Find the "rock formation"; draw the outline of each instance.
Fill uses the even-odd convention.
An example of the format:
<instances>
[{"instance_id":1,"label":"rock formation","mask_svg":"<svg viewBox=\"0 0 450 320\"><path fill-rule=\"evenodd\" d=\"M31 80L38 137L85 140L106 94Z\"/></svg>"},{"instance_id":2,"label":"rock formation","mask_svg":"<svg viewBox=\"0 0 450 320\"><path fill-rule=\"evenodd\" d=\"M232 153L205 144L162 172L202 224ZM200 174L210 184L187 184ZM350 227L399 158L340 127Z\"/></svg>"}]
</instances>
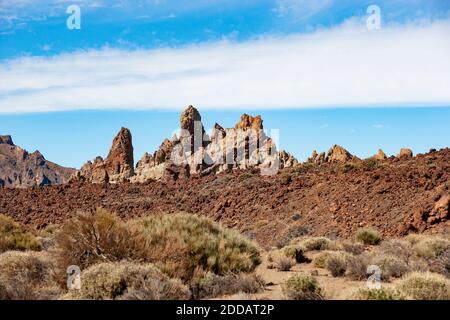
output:
<instances>
[{"instance_id":1,"label":"rock formation","mask_svg":"<svg viewBox=\"0 0 450 320\"><path fill-rule=\"evenodd\" d=\"M378 151L376 155L372 157L374 158L372 159L379 160L383 160L387 159L387 157L385 153L382 151L384 150L378 149Z\"/></svg>"},{"instance_id":2,"label":"rock formation","mask_svg":"<svg viewBox=\"0 0 450 320\"><path fill-rule=\"evenodd\" d=\"M306 162L314 164L319 165L325 162L326 155L325 152L321 152L319 155L315 149L312 153L312 155L308 158Z\"/></svg>"},{"instance_id":3,"label":"rock formation","mask_svg":"<svg viewBox=\"0 0 450 320\"><path fill-rule=\"evenodd\" d=\"M22 188L47 185L60 184L66 183L71 174L76 170L60 166L45 159L43 155L38 151L30 153L14 144L10 135L2 135L0 138L0 187Z\"/></svg>"},{"instance_id":4,"label":"rock formation","mask_svg":"<svg viewBox=\"0 0 450 320\"><path fill-rule=\"evenodd\" d=\"M152 155L146 153L138 163L136 169L136 174L130 181L135 182L142 182L152 179L173 179L186 178L193 174L202 175L236 169L259 168L263 170L268 170L274 167L277 169L294 165L298 162L293 156L283 151L278 153L272 140L264 134L262 116L253 117L244 113L234 128L225 129L216 122L209 137L206 133L201 120L201 116L197 109L189 105L180 117L180 125L181 131L180 138L175 137L171 140L166 139L156 152Z\"/></svg>"},{"instance_id":5,"label":"rock formation","mask_svg":"<svg viewBox=\"0 0 450 320\"><path fill-rule=\"evenodd\" d=\"M121 128L121 129L112 142L112 146L106 159L98 156L93 162L89 161L77 172L71 177L71 181L85 181L95 183L115 183L127 180L134 175L134 164L133 153L132 136L130 130L126 128Z\"/></svg>"},{"instance_id":6,"label":"rock formation","mask_svg":"<svg viewBox=\"0 0 450 320\"><path fill-rule=\"evenodd\" d=\"M355 160L353 155L348 152L347 150L342 147L338 145L335 145L331 148L330 148L327 154L326 158L326 162L341 162L341 163L353 160Z\"/></svg>"},{"instance_id":7,"label":"rock formation","mask_svg":"<svg viewBox=\"0 0 450 320\"><path fill-rule=\"evenodd\" d=\"M405 148L401 148L399 153L398 158L411 158L413 157L413 153L411 149Z\"/></svg>"}]
</instances>

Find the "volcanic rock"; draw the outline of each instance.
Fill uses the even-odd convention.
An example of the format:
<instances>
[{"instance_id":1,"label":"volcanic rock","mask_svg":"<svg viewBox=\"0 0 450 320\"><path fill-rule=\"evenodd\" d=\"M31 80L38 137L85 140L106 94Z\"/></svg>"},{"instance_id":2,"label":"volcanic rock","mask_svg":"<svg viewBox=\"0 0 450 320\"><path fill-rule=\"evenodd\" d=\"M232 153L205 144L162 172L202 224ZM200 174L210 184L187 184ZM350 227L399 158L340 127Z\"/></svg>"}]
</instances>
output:
<instances>
[{"instance_id":1,"label":"volcanic rock","mask_svg":"<svg viewBox=\"0 0 450 320\"><path fill-rule=\"evenodd\" d=\"M326 162L340 162L342 163L353 160L356 160L347 150L342 147L338 145L335 145L331 148L330 148L327 154L326 158Z\"/></svg>"},{"instance_id":2,"label":"volcanic rock","mask_svg":"<svg viewBox=\"0 0 450 320\"><path fill-rule=\"evenodd\" d=\"M409 158L413 157L413 153L411 149L405 148L401 148L399 153L398 158Z\"/></svg>"},{"instance_id":3,"label":"volcanic rock","mask_svg":"<svg viewBox=\"0 0 450 320\"><path fill-rule=\"evenodd\" d=\"M60 184L66 183L71 175L75 170L71 168L66 168L58 165L45 159L43 155L38 151L29 153L13 143L11 136L3 134L0 138L0 187L22 188L47 185Z\"/></svg>"},{"instance_id":4,"label":"volcanic rock","mask_svg":"<svg viewBox=\"0 0 450 320\"><path fill-rule=\"evenodd\" d=\"M126 128L121 128L121 129L114 139L108 155L104 161L100 156L96 158L93 163L89 161L76 173L71 177L70 181L86 181L94 183L115 183L127 180L134 175L134 164L133 153L132 136L130 130Z\"/></svg>"},{"instance_id":5,"label":"volcanic rock","mask_svg":"<svg viewBox=\"0 0 450 320\"><path fill-rule=\"evenodd\" d=\"M385 153L384 154L383 150L379 149L378 150L377 154L373 157L376 160L383 160L387 159L387 157Z\"/></svg>"}]
</instances>

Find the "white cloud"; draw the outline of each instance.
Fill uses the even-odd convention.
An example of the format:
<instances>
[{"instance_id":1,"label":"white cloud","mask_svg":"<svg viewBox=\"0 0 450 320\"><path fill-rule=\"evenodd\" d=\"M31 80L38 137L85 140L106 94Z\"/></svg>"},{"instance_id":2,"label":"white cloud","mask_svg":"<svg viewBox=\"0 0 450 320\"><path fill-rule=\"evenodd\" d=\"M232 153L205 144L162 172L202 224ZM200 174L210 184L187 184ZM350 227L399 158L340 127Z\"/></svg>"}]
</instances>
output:
<instances>
[{"instance_id":1,"label":"white cloud","mask_svg":"<svg viewBox=\"0 0 450 320\"><path fill-rule=\"evenodd\" d=\"M194 104L203 109L214 108L291 108L314 107L423 105L450 105L450 40L450 21L429 24L392 27L374 31L350 24L336 28L307 34L276 38L270 37L240 44L227 41L205 44L179 49L141 50L131 51L108 49L70 53L51 57L28 57L2 62L0 66L0 112L30 112L81 109L179 109L188 104Z\"/></svg>"}]
</instances>

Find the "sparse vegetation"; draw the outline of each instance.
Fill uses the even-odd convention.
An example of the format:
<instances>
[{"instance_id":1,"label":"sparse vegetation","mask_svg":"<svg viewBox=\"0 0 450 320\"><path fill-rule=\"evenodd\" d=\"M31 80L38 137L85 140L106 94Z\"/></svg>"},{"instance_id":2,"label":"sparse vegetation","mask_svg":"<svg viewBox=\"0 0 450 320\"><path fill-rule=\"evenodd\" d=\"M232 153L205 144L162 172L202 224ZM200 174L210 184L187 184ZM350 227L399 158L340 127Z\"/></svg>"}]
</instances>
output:
<instances>
[{"instance_id":1,"label":"sparse vegetation","mask_svg":"<svg viewBox=\"0 0 450 320\"><path fill-rule=\"evenodd\" d=\"M329 250L331 246L332 241L330 239L323 237L301 237L299 238L295 238L291 240L291 244L296 245L302 247L304 251L321 250Z\"/></svg>"},{"instance_id":2,"label":"sparse vegetation","mask_svg":"<svg viewBox=\"0 0 450 320\"><path fill-rule=\"evenodd\" d=\"M222 276L207 272L207 273L193 279L191 286L193 294L195 299L210 298L214 298L219 296L239 293L250 294L257 293L264 289L265 283L261 277L253 273L248 274L246 273L230 273Z\"/></svg>"},{"instance_id":3,"label":"sparse vegetation","mask_svg":"<svg viewBox=\"0 0 450 320\"><path fill-rule=\"evenodd\" d=\"M346 240L339 243L339 248L346 252L356 255L357 255L361 254L364 250L364 245L360 243Z\"/></svg>"},{"instance_id":4,"label":"sparse vegetation","mask_svg":"<svg viewBox=\"0 0 450 320\"><path fill-rule=\"evenodd\" d=\"M410 271L409 267L406 263L396 256L379 253L374 256L371 261L371 264L378 266L381 270L381 276L382 280L388 281L392 278L398 278Z\"/></svg>"},{"instance_id":5,"label":"sparse vegetation","mask_svg":"<svg viewBox=\"0 0 450 320\"><path fill-rule=\"evenodd\" d=\"M341 255L336 254L332 254L327 260L326 258L326 269L330 272L333 277L339 277L344 276L345 273L347 268L347 263L345 258Z\"/></svg>"},{"instance_id":6,"label":"sparse vegetation","mask_svg":"<svg viewBox=\"0 0 450 320\"><path fill-rule=\"evenodd\" d=\"M259 248L249 240L233 230L224 228L210 219L189 214L164 215L151 216L135 220L131 220L127 225L132 229L138 230L143 236L144 246L150 249L148 253L151 257L151 261L158 261L158 266L171 276L181 278L187 282L192 277L196 267L201 267L206 271L210 271L216 274L223 275L230 272L251 272L261 262Z\"/></svg>"},{"instance_id":7,"label":"sparse vegetation","mask_svg":"<svg viewBox=\"0 0 450 320\"><path fill-rule=\"evenodd\" d=\"M93 266L82 272L81 277L81 289L72 291L63 298L68 299L91 299L96 300L115 299L138 300L181 300L190 298L190 292L187 286L183 285L180 280L170 279L151 264L138 264L124 261L112 263L100 263Z\"/></svg>"},{"instance_id":8,"label":"sparse vegetation","mask_svg":"<svg viewBox=\"0 0 450 320\"><path fill-rule=\"evenodd\" d=\"M17 250L21 251L28 250L32 250L36 251L41 249L41 244L37 237L30 233L25 231L20 225L11 218L4 215L0 215L0 253L10 250Z\"/></svg>"},{"instance_id":9,"label":"sparse vegetation","mask_svg":"<svg viewBox=\"0 0 450 320\"><path fill-rule=\"evenodd\" d=\"M296 264L296 261L292 258L291 258L284 256L279 256L276 261L276 268L280 271L290 271L292 267Z\"/></svg>"},{"instance_id":10,"label":"sparse vegetation","mask_svg":"<svg viewBox=\"0 0 450 320\"><path fill-rule=\"evenodd\" d=\"M128 259L136 261L141 261L145 260L147 249L144 242L139 238L139 233L131 228L129 228L116 216L102 209L97 209L95 212L79 214L66 222L56 236L56 246L54 253L59 269L59 273L65 277L66 268L71 265L77 265L83 270L99 262L113 262Z\"/></svg>"},{"instance_id":11,"label":"sparse vegetation","mask_svg":"<svg viewBox=\"0 0 450 320\"><path fill-rule=\"evenodd\" d=\"M286 298L294 300L322 300L323 298L321 293L321 289L316 279L310 276L294 275L289 278L282 286L282 290Z\"/></svg>"},{"instance_id":12,"label":"sparse vegetation","mask_svg":"<svg viewBox=\"0 0 450 320\"><path fill-rule=\"evenodd\" d=\"M27 300L50 299L55 299L59 295L60 290L52 278L54 268L53 261L47 252L29 252L9 251L0 254L0 300Z\"/></svg>"},{"instance_id":13,"label":"sparse vegetation","mask_svg":"<svg viewBox=\"0 0 450 320\"><path fill-rule=\"evenodd\" d=\"M356 235L356 239L366 245L377 245L381 242L382 238L381 234L376 230L372 228L366 228L358 231Z\"/></svg>"},{"instance_id":14,"label":"sparse vegetation","mask_svg":"<svg viewBox=\"0 0 450 320\"><path fill-rule=\"evenodd\" d=\"M414 243L413 247L417 255L424 258L430 259L434 259L439 257L443 253L450 248L450 241L446 239L439 237L431 236L429 237L423 237L415 243Z\"/></svg>"},{"instance_id":15,"label":"sparse vegetation","mask_svg":"<svg viewBox=\"0 0 450 320\"><path fill-rule=\"evenodd\" d=\"M352 298L356 299L357 300L404 300L405 296L399 291L395 289L387 288L382 287L384 288L376 289L370 289L366 288L364 289L360 289L356 292Z\"/></svg>"},{"instance_id":16,"label":"sparse vegetation","mask_svg":"<svg viewBox=\"0 0 450 320\"><path fill-rule=\"evenodd\" d=\"M450 300L450 281L441 275L428 272L424 273L414 272L415 273L408 274L405 278L401 280L397 287L400 290L411 299L420 300Z\"/></svg>"}]
</instances>

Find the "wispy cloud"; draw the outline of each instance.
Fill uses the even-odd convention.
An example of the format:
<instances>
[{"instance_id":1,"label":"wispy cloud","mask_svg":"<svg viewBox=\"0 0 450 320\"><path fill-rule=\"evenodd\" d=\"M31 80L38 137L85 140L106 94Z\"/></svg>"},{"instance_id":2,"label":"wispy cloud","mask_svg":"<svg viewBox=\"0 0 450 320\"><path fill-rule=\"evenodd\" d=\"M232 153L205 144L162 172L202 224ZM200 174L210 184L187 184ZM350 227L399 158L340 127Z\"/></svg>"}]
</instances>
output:
<instances>
[{"instance_id":1,"label":"wispy cloud","mask_svg":"<svg viewBox=\"0 0 450 320\"><path fill-rule=\"evenodd\" d=\"M423 25L414 25L385 28L379 31L372 32L359 25L350 24L309 34L267 38L241 43L225 41L194 46L179 49L137 50L133 51L106 49L95 51L83 51L50 57L28 57L7 61L0 64L0 112L31 112L78 109L164 109L181 108L188 104L196 104L204 109L225 108L279 108L416 105L450 105L450 59L450 21L446 21Z\"/></svg>"}]
</instances>

